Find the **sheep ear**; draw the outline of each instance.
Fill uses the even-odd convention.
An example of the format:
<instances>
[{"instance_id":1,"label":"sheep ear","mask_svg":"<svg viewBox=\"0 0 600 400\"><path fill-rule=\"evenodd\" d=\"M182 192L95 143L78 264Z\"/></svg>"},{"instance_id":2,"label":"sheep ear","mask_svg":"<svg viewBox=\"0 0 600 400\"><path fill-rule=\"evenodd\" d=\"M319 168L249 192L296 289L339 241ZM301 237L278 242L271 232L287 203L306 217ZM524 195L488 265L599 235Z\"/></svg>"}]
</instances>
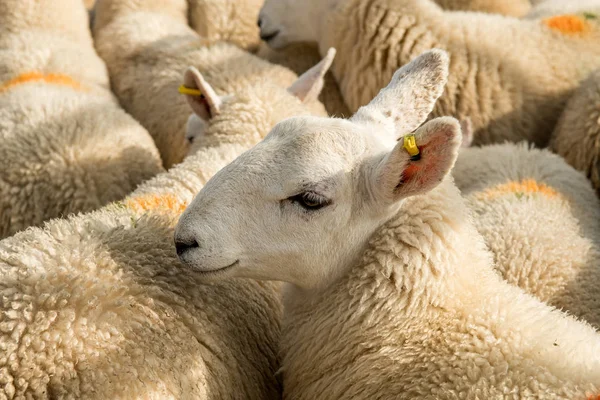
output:
<instances>
[{"instance_id":1,"label":"sheep ear","mask_svg":"<svg viewBox=\"0 0 600 400\"><path fill-rule=\"evenodd\" d=\"M374 170L373 191L378 199L385 204L390 204L407 197L428 192L437 186L451 170L456 160L462 141L460 126L456 119L449 117L442 117L430 121L417 130L414 136L419 153L417 157L411 157L405 146L406 137L401 138L395 147L378 165Z\"/></svg>"},{"instance_id":2,"label":"sheep ear","mask_svg":"<svg viewBox=\"0 0 600 400\"><path fill-rule=\"evenodd\" d=\"M330 68L335 57L336 51L334 48L330 48L324 58L317 64L300 76L296 82L291 85L288 89L289 92L300 99L304 103L317 100L317 99L323 88L324 84L324 78L329 69Z\"/></svg>"},{"instance_id":3,"label":"sheep ear","mask_svg":"<svg viewBox=\"0 0 600 400\"><path fill-rule=\"evenodd\" d=\"M368 105L361 107L351 119L356 122L370 124L377 124L383 126L386 135L395 140L407 133L412 132L424 122L433 109L437 100L442 94L448 79L449 67L449 55L444 51L435 49L423 53L412 61L396 71L387 87L383 88L379 93Z\"/></svg>"},{"instance_id":4,"label":"sheep ear","mask_svg":"<svg viewBox=\"0 0 600 400\"><path fill-rule=\"evenodd\" d=\"M222 101L220 97L216 94L214 90L203 77L201 73L194 67L190 67L185 71L184 78L184 86L187 88L200 90L201 95L195 95L185 94L187 100L195 114L205 121L209 120L220 113L220 109Z\"/></svg>"},{"instance_id":5,"label":"sheep ear","mask_svg":"<svg viewBox=\"0 0 600 400\"><path fill-rule=\"evenodd\" d=\"M466 148L471 147L474 138L474 134L472 126L472 122L470 118L466 117L462 119L461 118L460 123L462 134L462 147Z\"/></svg>"}]
</instances>

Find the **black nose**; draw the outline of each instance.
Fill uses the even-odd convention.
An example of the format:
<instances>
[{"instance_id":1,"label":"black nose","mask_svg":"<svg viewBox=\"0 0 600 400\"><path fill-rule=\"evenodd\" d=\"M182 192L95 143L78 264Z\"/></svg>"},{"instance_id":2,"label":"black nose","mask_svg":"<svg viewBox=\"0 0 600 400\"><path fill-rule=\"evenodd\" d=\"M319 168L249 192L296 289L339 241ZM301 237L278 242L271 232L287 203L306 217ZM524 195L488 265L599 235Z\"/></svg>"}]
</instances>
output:
<instances>
[{"instance_id":1,"label":"black nose","mask_svg":"<svg viewBox=\"0 0 600 400\"><path fill-rule=\"evenodd\" d=\"M261 28L262 24L263 20L262 22L262 18L259 18L257 22L258 27Z\"/></svg>"},{"instance_id":2,"label":"black nose","mask_svg":"<svg viewBox=\"0 0 600 400\"><path fill-rule=\"evenodd\" d=\"M198 242L194 239L190 240L192 241L182 241L184 240L175 241L175 245L176 251L178 256L180 256L186 252L187 251L194 248L199 248L199 246Z\"/></svg>"}]
</instances>

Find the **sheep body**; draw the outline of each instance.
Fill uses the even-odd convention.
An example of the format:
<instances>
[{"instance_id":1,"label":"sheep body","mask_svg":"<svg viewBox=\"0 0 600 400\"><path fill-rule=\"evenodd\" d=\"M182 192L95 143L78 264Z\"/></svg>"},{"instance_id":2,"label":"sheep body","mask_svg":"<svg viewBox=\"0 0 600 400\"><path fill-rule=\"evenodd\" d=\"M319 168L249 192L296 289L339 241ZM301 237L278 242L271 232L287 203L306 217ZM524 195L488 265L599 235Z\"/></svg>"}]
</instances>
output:
<instances>
[{"instance_id":1,"label":"sheep body","mask_svg":"<svg viewBox=\"0 0 600 400\"><path fill-rule=\"evenodd\" d=\"M3 1L0 5L0 57L2 66L0 76L0 136L3 144L0 149L0 239L32 225L39 225L46 220L76 212L92 210L124 197L143 181L162 171L159 154L147 132L120 108L110 90L105 66L94 51L83 5L80 1L61 0L57 1L38 1L33 5L28 2Z\"/></svg>"},{"instance_id":2,"label":"sheep body","mask_svg":"<svg viewBox=\"0 0 600 400\"><path fill-rule=\"evenodd\" d=\"M554 306L588 322L597 329L600 328L600 291L596 284L600 278L600 253L598 247L600 240L600 203L589 183L583 175L568 165L564 160L548 151L530 148L525 144L505 144L463 149L453 171L455 182L475 214L474 223L494 256L494 265L506 281L520 287L544 302Z\"/></svg>"},{"instance_id":3,"label":"sheep body","mask_svg":"<svg viewBox=\"0 0 600 400\"><path fill-rule=\"evenodd\" d=\"M345 0L330 8L322 1L303 6L297 5L291 13L295 18L280 15L284 9L275 0L267 2L261 13L265 34L277 29L283 31L269 42L276 47L302 38L318 41L321 51L332 46L340 52L333 69L346 103L353 112L373 98L398 67L407 63L422 51L435 47L444 48L452 54L451 79L432 116L452 115L460 119L471 118L474 131L474 144L527 140L539 146L545 146L563 108L571 93L588 74L600 65L600 34L599 21L582 14L539 20L523 20L479 13L445 12L429 0ZM272 20L285 18L284 25Z\"/></svg>"},{"instance_id":4,"label":"sheep body","mask_svg":"<svg viewBox=\"0 0 600 400\"><path fill-rule=\"evenodd\" d=\"M201 38L187 25L186 8L182 6L172 8L179 10L180 16L174 17L175 12L158 12L148 3L149 12L144 8L132 10L121 5L128 3L115 0L102 0L97 4L96 15L99 20L112 22L95 26L95 38L98 51L108 66L113 88L123 107L147 128L155 141L167 168L181 161L191 148L185 136L186 123L190 113L184 97L177 92L181 72L192 64L208 79L219 94L231 93L265 79L279 83L284 87L291 85L297 77L293 72L260 59L230 44L212 42ZM323 104L316 102L310 105L319 114L323 109ZM174 0L160 2L167 9ZM156 99L156 93L161 93L162 99ZM155 70L163 71L156 75ZM117 13L111 16L105 14Z\"/></svg>"}]
</instances>

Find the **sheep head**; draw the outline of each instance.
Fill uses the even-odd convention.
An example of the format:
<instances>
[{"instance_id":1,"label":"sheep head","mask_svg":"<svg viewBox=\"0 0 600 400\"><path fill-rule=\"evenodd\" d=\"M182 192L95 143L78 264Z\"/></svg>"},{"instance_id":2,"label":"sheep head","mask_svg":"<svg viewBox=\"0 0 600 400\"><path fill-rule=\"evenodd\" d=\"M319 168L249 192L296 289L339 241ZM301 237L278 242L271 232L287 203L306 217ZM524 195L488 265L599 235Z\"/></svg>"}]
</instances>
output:
<instances>
[{"instance_id":1,"label":"sheep head","mask_svg":"<svg viewBox=\"0 0 600 400\"><path fill-rule=\"evenodd\" d=\"M318 101L318 97L324 85L324 78L332 63L335 56L335 49L331 48L320 62L300 76L287 90L267 81L261 80L235 94L219 96L196 68L190 66L184 73L183 86L188 89L197 90L202 94L186 94L187 101L193 112L188 119L186 129L186 138L193 143L189 153L195 153L198 148L207 146L209 141L218 144L223 142L222 133L240 133L249 138L254 137L257 141L263 138L274 124L290 116L311 114L317 104L322 115L327 115L324 109ZM216 139L211 141L211 135L218 135ZM240 129L243 124L248 125L246 129Z\"/></svg>"},{"instance_id":2,"label":"sheep head","mask_svg":"<svg viewBox=\"0 0 600 400\"><path fill-rule=\"evenodd\" d=\"M444 51L434 50L425 53L395 73L391 81L370 104L360 109L350 120L314 117L292 117L277 124L264 140L216 174L196 197L183 214L176 228L175 241L178 254L184 264L211 279L230 276L286 281L303 288L315 288L330 283L342 274L362 252L370 236L383 224L401 210L404 198L427 192L437 186L451 170L461 144L460 124L454 118L438 118L420 126L432 110L446 83L448 71L448 56ZM413 132L420 153L417 157L406 149L407 133Z\"/></svg>"}]
</instances>

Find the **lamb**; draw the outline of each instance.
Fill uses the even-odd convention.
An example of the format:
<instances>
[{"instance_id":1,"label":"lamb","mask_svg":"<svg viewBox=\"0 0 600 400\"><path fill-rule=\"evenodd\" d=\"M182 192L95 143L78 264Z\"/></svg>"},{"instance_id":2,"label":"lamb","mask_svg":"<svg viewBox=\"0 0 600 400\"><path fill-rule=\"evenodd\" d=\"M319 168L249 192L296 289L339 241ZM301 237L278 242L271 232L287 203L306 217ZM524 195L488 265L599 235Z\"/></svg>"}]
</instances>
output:
<instances>
[{"instance_id":1,"label":"lamb","mask_svg":"<svg viewBox=\"0 0 600 400\"><path fill-rule=\"evenodd\" d=\"M598 155L600 151L600 70L597 70L586 79L567 104L552 135L550 147L553 151L565 158L568 163L585 174L590 180L600 196L600 161Z\"/></svg>"},{"instance_id":2,"label":"lamb","mask_svg":"<svg viewBox=\"0 0 600 400\"><path fill-rule=\"evenodd\" d=\"M145 183L126 199L90 213L48 222L44 228L32 228L0 242L0 398L171 399L189 398L212 399L271 399L280 397L280 385L275 376L279 363L277 347L282 309L278 285L250 280L236 280L215 284L202 284L199 273L180 269L172 243L173 227L182 209L213 174L263 137L281 118L312 113L304 93L317 97L327 65L326 60L301 77L287 90L266 80L221 99L212 96L215 92L203 76L192 69L186 72L186 84L205 93L206 103L194 102L193 110L206 118L206 128L193 146L196 153L177 166Z\"/></svg>"},{"instance_id":3,"label":"lamb","mask_svg":"<svg viewBox=\"0 0 600 400\"><path fill-rule=\"evenodd\" d=\"M448 174L454 163L462 140L458 121L449 117L436 118L421 126L441 94L448 77L449 56L443 51L433 49L397 71L388 86L349 120L299 116L280 122L263 141L217 173L196 196L175 227L175 244L181 262L210 282L235 277L285 281L282 362L284 399L379 399L534 398L581 399L600 392L600 336L593 328L543 303L501 279L493 270L491 257L474 226L466 204Z\"/></svg>"},{"instance_id":4,"label":"lamb","mask_svg":"<svg viewBox=\"0 0 600 400\"><path fill-rule=\"evenodd\" d=\"M476 217L474 223L494 256L494 265L506 281L520 287L544 302L552 305L588 322L596 329L600 329L600 290L597 284L600 280L600 203L587 179L558 156L549 151L530 148L525 144L501 144L461 150L453 172L454 180Z\"/></svg>"},{"instance_id":5,"label":"lamb","mask_svg":"<svg viewBox=\"0 0 600 400\"><path fill-rule=\"evenodd\" d=\"M110 90L106 68L95 52L87 23L86 9L80 0L40 0L32 3L19 0L1 0L0 5L0 159L0 239L9 236L29 226L42 224L46 220L76 212L87 212L123 198L144 181L163 171L158 151L147 131L121 109Z\"/></svg>"},{"instance_id":6,"label":"lamb","mask_svg":"<svg viewBox=\"0 0 600 400\"><path fill-rule=\"evenodd\" d=\"M471 117L473 124L475 145L509 141L529 141L542 148L546 145L560 113L571 93L589 73L600 66L600 20L581 15L534 20L523 20L482 13L446 12L430 0L309 0L301 2L290 0L267 0L259 15L261 22L261 34L272 48L280 48L295 42L318 42L321 53L329 47L335 47L340 52L332 70L351 113L368 102L390 78L395 70L425 50L434 47L444 48L452 54L450 81L431 116L451 115L460 119Z\"/></svg>"},{"instance_id":7,"label":"lamb","mask_svg":"<svg viewBox=\"0 0 600 400\"><path fill-rule=\"evenodd\" d=\"M183 0L157 0L140 2L133 0L100 0L96 6L96 17L94 28L96 48L108 67L113 89L126 111L133 115L151 134L161 154L166 169L182 161L191 148L190 138L185 135L190 110L184 98L176 91L180 81L180 71L190 65L195 66L211 83L219 95L236 92L261 80L270 80L288 88L298 77L288 69L271 64L227 43L213 43L200 37L187 24L187 3ZM314 100L310 105L315 113L324 113L323 105Z\"/></svg>"}]
</instances>

